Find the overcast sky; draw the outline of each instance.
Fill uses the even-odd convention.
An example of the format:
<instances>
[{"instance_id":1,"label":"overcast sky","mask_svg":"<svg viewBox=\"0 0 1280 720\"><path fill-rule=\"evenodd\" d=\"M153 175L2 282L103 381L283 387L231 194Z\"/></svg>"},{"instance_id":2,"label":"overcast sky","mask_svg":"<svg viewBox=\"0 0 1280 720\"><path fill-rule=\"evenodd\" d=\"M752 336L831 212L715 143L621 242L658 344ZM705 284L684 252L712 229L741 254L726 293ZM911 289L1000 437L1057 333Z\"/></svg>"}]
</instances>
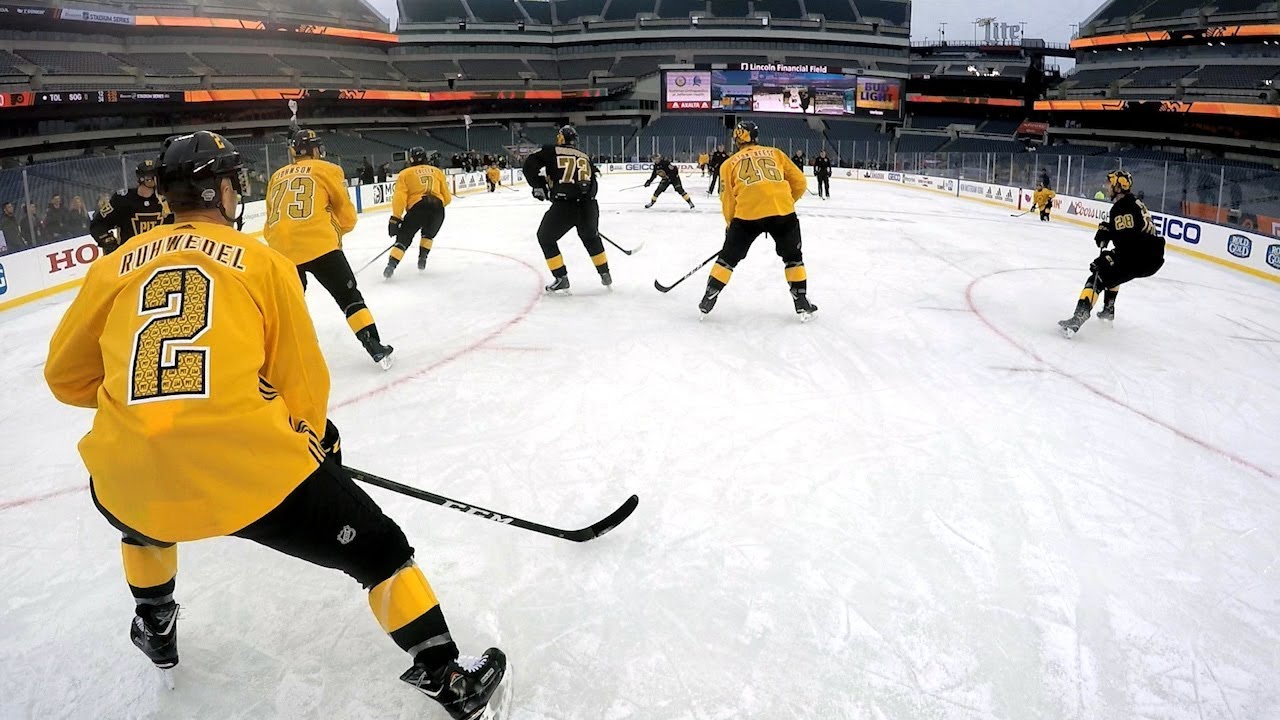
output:
<instances>
[{"instance_id":1,"label":"overcast sky","mask_svg":"<svg viewBox=\"0 0 1280 720\"><path fill-rule=\"evenodd\" d=\"M1013 24L1027 22L1026 36L1064 43L1071 37L1071 24L1081 22L1101 5L1101 0L1061 0L1057 2L1027 2L1023 0L982 0L972 3L961 0L916 0L913 4L913 40L939 40L939 23L947 22L947 38L956 41L974 38L973 21L979 17L996 17L999 22ZM395 0L368 0L381 12L394 21L398 15Z\"/></svg>"}]
</instances>

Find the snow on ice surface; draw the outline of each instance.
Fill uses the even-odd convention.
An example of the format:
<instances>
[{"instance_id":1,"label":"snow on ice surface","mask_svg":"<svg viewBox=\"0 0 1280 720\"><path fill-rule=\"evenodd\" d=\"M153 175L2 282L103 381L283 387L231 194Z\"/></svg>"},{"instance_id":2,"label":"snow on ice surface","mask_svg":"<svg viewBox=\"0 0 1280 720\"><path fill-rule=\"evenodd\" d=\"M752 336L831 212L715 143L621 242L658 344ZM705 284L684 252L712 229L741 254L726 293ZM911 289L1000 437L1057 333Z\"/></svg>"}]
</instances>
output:
<instances>
[{"instance_id":1,"label":"snow on ice surface","mask_svg":"<svg viewBox=\"0 0 1280 720\"><path fill-rule=\"evenodd\" d=\"M1275 286L1173 254L1160 276L1124 288L1113 330L1092 322L1071 342L1057 336L1055 322L1070 313L1094 251L1088 230L899 187L837 181L831 202L806 197L800 208L817 319L804 326L792 314L780 263L762 238L705 323L696 322L703 272L666 296L651 289L655 277L671 282L719 246L723 224L716 205L699 190L693 212L669 192L648 212L634 175L604 181L602 230L624 246L649 241L633 258L610 252L616 292L602 290L577 239L562 241L576 295L543 298L547 273L533 235L544 205L509 191L457 200L423 275L409 261L389 283L370 268L361 285L399 364L385 374L368 361L330 299L316 287L308 295L334 379L332 406L349 464L484 506L567 528L597 520L633 492L642 498L637 514L609 536L582 546L491 524L372 488L371 493L408 533L465 653L501 645L515 668L516 719L719 720L746 718L1264 719L1280 717L1279 444L1280 293ZM168 692L126 637L132 604L121 575L117 536L91 506L75 446L91 414L56 404L40 378L47 340L70 294L0 316L0 567L0 718L444 718L439 709L395 680L408 661L381 632L352 580L231 538L182 545L177 595L183 607L178 688ZM384 214L365 215L345 248L357 268L385 245Z\"/></svg>"}]
</instances>

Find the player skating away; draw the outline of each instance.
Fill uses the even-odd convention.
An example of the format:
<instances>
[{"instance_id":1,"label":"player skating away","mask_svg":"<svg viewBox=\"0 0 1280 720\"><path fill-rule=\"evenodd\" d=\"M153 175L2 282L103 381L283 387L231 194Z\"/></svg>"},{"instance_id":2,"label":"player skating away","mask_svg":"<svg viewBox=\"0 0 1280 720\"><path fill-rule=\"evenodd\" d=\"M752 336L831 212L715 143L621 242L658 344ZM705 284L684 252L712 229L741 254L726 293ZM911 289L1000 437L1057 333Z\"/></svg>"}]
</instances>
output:
<instances>
[{"instance_id":1,"label":"player skating away","mask_svg":"<svg viewBox=\"0 0 1280 720\"><path fill-rule=\"evenodd\" d=\"M1039 209L1039 216L1041 221L1046 222L1050 222L1054 198L1056 197L1056 193L1042 183L1038 183L1035 191L1033 195L1033 203L1032 210Z\"/></svg>"},{"instance_id":2,"label":"player skating away","mask_svg":"<svg viewBox=\"0 0 1280 720\"><path fill-rule=\"evenodd\" d=\"M490 164L486 171L486 179L488 184L489 192L496 192L497 187L501 184L501 171L496 164Z\"/></svg>"},{"instance_id":3,"label":"player skating away","mask_svg":"<svg viewBox=\"0 0 1280 720\"><path fill-rule=\"evenodd\" d=\"M830 179L832 175L832 165L826 151L823 149L813 163L815 178L817 181L819 197L830 197Z\"/></svg>"},{"instance_id":4,"label":"player skating away","mask_svg":"<svg viewBox=\"0 0 1280 720\"><path fill-rule=\"evenodd\" d=\"M570 287L567 269L558 245L559 240L570 230L575 228L584 246L589 253L604 286L611 286L612 281L607 258L599 232L599 208L596 198L598 191L598 171L586 153L576 148L577 132L571 125L561 127L554 145L545 145L539 151L528 156L523 167L523 173L532 190L533 196L540 201L551 200L551 206L545 214L537 231L537 237L554 281L544 289L549 293L568 294Z\"/></svg>"},{"instance_id":5,"label":"player skating away","mask_svg":"<svg viewBox=\"0 0 1280 720\"><path fill-rule=\"evenodd\" d=\"M1094 241L1103 252L1090 264L1090 273L1072 317L1058 323L1067 338L1072 337L1089 318L1100 293L1105 289L1104 308L1097 314L1100 320L1111 322L1115 314L1115 303L1120 285L1135 279L1154 275L1164 264L1165 240L1157 234L1148 209L1143 202L1132 194L1133 178L1129 171L1120 170L1109 172L1107 179L1113 203L1108 220L1100 224ZM1114 245L1113 249L1105 249L1108 244Z\"/></svg>"},{"instance_id":6,"label":"player skating away","mask_svg":"<svg viewBox=\"0 0 1280 720\"><path fill-rule=\"evenodd\" d=\"M176 582L178 543L223 536L236 536L317 565L342 570L367 589L371 611L392 640L411 655L413 664L400 678L441 703L453 718L472 718L493 698L506 673L506 656L492 648L475 660L460 658L441 609L401 529L350 478L341 465L338 431L326 417L330 379L293 265L282 255L232 228L248 184L243 161L231 143L213 133L199 132L166 140L158 168L159 187L177 212L176 223L141 234L90 267L83 285L52 338L44 375L54 395L65 404L96 409L92 428L79 445L96 507L122 535L124 575L137 604L129 632L132 642L160 669L178 665Z\"/></svg>"},{"instance_id":7,"label":"player skating away","mask_svg":"<svg viewBox=\"0 0 1280 720\"><path fill-rule=\"evenodd\" d=\"M659 196L665 192L669 187L673 187L687 203L690 209L694 209L695 205L688 194L684 189L679 176L679 168L659 154L655 154L652 159L653 166L651 176L643 185L648 188L656 178L661 178L658 188L653 194L649 203L645 205L645 209L653 207Z\"/></svg>"},{"instance_id":8,"label":"player skating away","mask_svg":"<svg viewBox=\"0 0 1280 720\"><path fill-rule=\"evenodd\" d=\"M373 360L386 369L391 368L393 348L382 344L374 318L357 286L357 280L341 247L342 237L356 227L357 213L346 188L343 171L340 167L325 160L326 152L323 140L315 131L296 129L291 142L293 163L275 172L268 184L266 221L264 227L264 237L269 245L296 265L299 277L305 291L308 272L325 288L343 312L352 331Z\"/></svg>"},{"instance_id":9,"label":"player skating away","mask_svg":"<svg viewBox=\"0 0 1280 720\"><path fill-rule=\"evenodd\" d=\"M715 192L720 178L720 169L728 157L723 145L720 145L712 154L709 160L708 168L711 175L711 181L707 193L708 196Z\"/></svg>"},{"instance_id":10,"label":"player skating away","mask_svg":"<svg viewBox=\"0 0 1280 720\"><path fill-rule=\"evenodd\" d=\"M758 145L758 128L754 122L740 121L733 132L738 151L726 161L721 169L723 211L727 226L724 244L712 269L699 309L704 316L712 310L737 265L746 255L752 243L763 233L771 234L778 255L785 262L785 273L797 315L807 322L818 308L807 299L807 275L802 256L800 226L795 211L795 202L805 194L807 185L804 175L783 152L773 147Z\"/></svg>"},{"instance_id":11,"label":"player skating away","mask_svg":"<svg viewBox=\"0 0 1280 720\"><path fill-rule=\"evenodd\" d=\"M138 163L135 169L138 186L132 190L123 190L110 198L109 202L103 204L90 222L90 233L105 254L109 254L134 236L148 231L160 225L172 222L173 217L164 199L156 193L156 160L148 159Z\"/></svg>"},{"instance_id":12,"label":"player skating away","mask_svg":"<svg viewBox=\"0 0 1280 720\"><path fill-rule=\"evenodd\" d=\"M420 147L413 147L409 153L409 164L397 177L393 197L393 214L388 224L388 235L396 239L383 274L384 278L391 278L416 234L421 235L417 268L424 271L435 238L445 221L445 209L452 200L447 178L439 168L429 165L426 151Z\"/></svg>"}]
</instances>

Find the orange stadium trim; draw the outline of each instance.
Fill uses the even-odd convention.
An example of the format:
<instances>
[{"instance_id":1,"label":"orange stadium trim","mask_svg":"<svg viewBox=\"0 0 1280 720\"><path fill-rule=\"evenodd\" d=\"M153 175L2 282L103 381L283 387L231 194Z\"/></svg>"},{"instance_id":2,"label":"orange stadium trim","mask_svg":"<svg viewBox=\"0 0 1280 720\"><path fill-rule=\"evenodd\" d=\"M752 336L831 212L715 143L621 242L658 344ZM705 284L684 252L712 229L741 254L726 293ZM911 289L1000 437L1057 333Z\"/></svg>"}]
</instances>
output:
<instances>
[{"instance_id":1,"label":"orange stadium trim","mask_svg":"<svg viewBox=\"0 0 1280 720\"><path fill-rule=\"evenodd\" d=\"M907 97L907 102L918 103L951 103L975 105L1005 107L1021 107L1025 104L1022 100L1007 98L948 96L941 96L910 93Z\"/></svg>"},{"instance_id":2,"label":"orange stadium trim","mask_svg":"<svg viewBox=\"0 0 1280 720\"><path fill-rule=\"evenodd\" d=\"M1137 45L1186 39L1194 40L1239 38L1280 37L1280 24L1267 24L1265 25L1248 25L1222 26L1186 31L1159 31L1126 33L1074 39L1070 44L1071 49L1085 49L1123 45Z\"/></svg>"},{"instance_id":3,"label":"orange stadium trim","mask_svg":"<svg viewBox=\"0 0 1280 720\"><path fill-rule=\"evenodd\" d=\"M1158 110L1166 113L1228 115L1275 119L1280 119L1280 106L1225 102L1202 102L1161 101ZM1034 106L1035 111L1120 111L1153 104L1148 102L1119 100L1050 100L1036 102Z\"/></svg>"},{"instance_id":4,"label":"orange stadium trim","mask_svg":"<svg viewBox=\"0 0 1280 720\"><path fill-rule=\"evenodd\" d=\"M342 28L311 24L282 25L274 28L262 21L239 19L148 15L135 17L135 26L183 28L230 29L239 30L284 32L308 35L318 35L330 37L342 37L376 42L399 43L398 35L371 31Z\"/></svg>"}]
</instances>

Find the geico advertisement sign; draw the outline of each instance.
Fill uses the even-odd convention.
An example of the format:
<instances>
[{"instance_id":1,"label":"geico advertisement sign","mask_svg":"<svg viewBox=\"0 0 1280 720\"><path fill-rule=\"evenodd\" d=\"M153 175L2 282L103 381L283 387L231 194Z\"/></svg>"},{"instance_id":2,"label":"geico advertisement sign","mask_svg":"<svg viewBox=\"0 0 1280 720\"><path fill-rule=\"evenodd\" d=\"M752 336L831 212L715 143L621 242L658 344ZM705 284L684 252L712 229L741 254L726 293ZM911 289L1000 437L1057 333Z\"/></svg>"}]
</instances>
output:
<instances>
[{"instance_id":1,"label":"geico advertisement sign","mask_svg":"<svg viewBox=\"0 0 1280 720\"><path fill-rule=\"evenodd\" d=\"M1198 222L1178 217L1156 213L1152 213L1152 218L1157 234L1169 241L1181 242L1192 245L1199 244L1204 233L1204 227Z\"/></svg>"}]
</instances>

